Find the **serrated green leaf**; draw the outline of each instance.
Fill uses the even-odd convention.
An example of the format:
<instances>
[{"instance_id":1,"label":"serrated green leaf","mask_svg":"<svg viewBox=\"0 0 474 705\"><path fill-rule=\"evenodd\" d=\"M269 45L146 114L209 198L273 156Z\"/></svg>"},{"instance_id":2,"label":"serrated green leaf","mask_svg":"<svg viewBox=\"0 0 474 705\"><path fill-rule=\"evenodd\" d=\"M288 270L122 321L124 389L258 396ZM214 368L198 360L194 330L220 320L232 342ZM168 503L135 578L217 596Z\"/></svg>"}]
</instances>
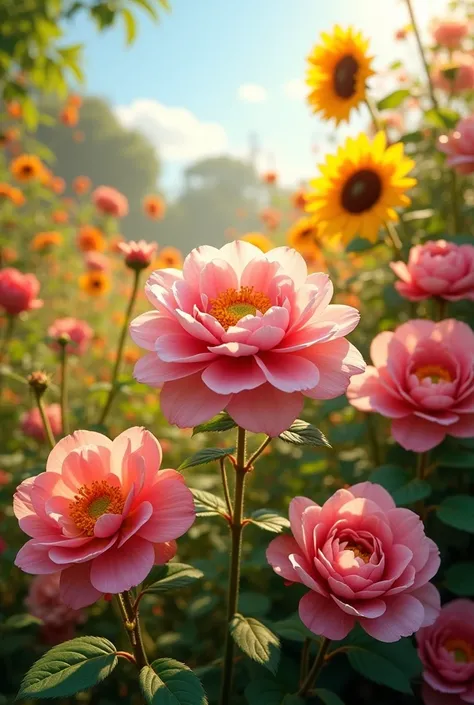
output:
<instances>
[{"instance_id":1,"label":"serrated green leaf","mask_svg":"<svg viewBox=\"0 0 474 705\"><path fill-rule=\"evenodd\" d=\"M184 664L172 659L162 658L155 660L150 666L146 666L139 672L140 687L148 705L207 705L208 701L199 678Z\"/></svg>"},{"instance_id":2,"label":"serrated green leaf","mask_svg":"<svg viewBox=\"0 0 474 705\"><path fill-rule=\"evenodd\" d=\"M250 518L250 522L262 529L268 531L275 533L281 533L285 528L289 528L290 524L289 520L287 518L280 515L272 510L263 508L253 512Z\"/></svg>"},{"instance_id":3,"label":"serrated green leaf","mask_svg":"<svg viewBox=\"0 0 474 705\"><path fill-rule=\"evenodd\" d=\"M317 695L324 705L344 705L344 702L340 699L338 695L328 690L319 688L315 690L315 694Z\"/></svg>"},{"instance_id":4,"label":"serrated green leaf","mask_svg":"<svg viewBox=\"0 0 474 705\"><path fill-rule=\"evenodd\" d=\"M201 517L218 515L227 516L228 512L227 507L223 499L209 492L195 489L191 489L195 502L195 507L197 516Z\"/></svg>"},{"instance_id":5,"label":"serrated green leaf","mask_svg":"<svg viewBox=\"0 0 474 705\"><path fill-rule=\"evenodd\" d=\"M204 577L204 573L196 568L192 566L180 563L170 563L158 567L154 572L157 579L151 584L145 587L143 592L150 593L159 593L180 588L185 587Z\"/></svg>"},{"instance_id":6,"label":"serrated green leaf","mask_svg":"<svg viewBox=\"0 0 474 705\"><path fill-rule=\"evenodd\" d=\"M392 496L397 506L405 506L410 505L427 498L430 496L432 490L430 485L427 481L415 478L409 482L393 491Z\"/></svg>"},{"instance_id":7,"label":"serrated green leaf","mask_svg":"<svg viewBox=\"0 0 474 705\"><path fill-rule=\"evenodd\" d=\"M253 618L247 618L240 614L236 614L231 621L229 627L231 635L235 642L243 652L253 660L269 669L272 673L276 673L280 657L280 642L277 636L273 632L260 622Z\"/></svg>"},{"instance_id":8,"label":"serrated green leaf","mask_svg":"<svg viewBox=\"0 0 474 705\"><path fill-rule=\"evenodd\" d=\"M284 694L282 686L275 681L269 678L259 678L259 679L251 682L245 689L245 696L249 705L281 705Z\"/></svg>"},{"instance_id":9,"label":"serrated green leaf","mask_svg":"<svg viewBox=\"0 0 474 705\"><path fill-rule=\"evenodd\" d=\"M403 693L410 694L412 693L410 682L407 676L398 668L385 658L377 654L360 647L354 646L347 651L347 656L352 667L359 673L368 679L378 684L386 686Z\"/></svg>"},{"instance_id":10,"label":"serrated green leaf","mask_svg":"<svg viewBox=\"0 0 474 705\"><path fill-rule=\"evenodd\" d=\"M282 638L303 643L306 639L310 639L314 641L319 641L320 637L316 636L313 632L310 632L302 622L297 614L278 621L271 624L273 630Z\"/></svg>"},{"instance_id":11,"label":"serrated green leaf","mask_svg":"<svg viewBox=\"0 0 474 705\"><path fill-rule=\"evenodd\" d=\"M453 593L461 597L470 597L474 595L474 562L460 562L455 564L454 564L447 570L445 578L445 586Z\"/></svg>"},{"instance_id":12,"label":"serrated green leaf","mask_svg":"<svg viewBox=\"0 0 474 705\"><path fill-rule=\"evenodd\" d=\"M407 89L398 89L386 96L377 103L377 107L379 111L394 109L400 106L404 101L412 93Z\"/></svg>"},{"instance_id":13,"label":"serrated green leaf","mask_svg":"<svg viewBox=\"0 0 474 705\"><path fill-rule=\"evenodd\" d=\"M126 34L126 38L127 44L132 44L136 37L137 29L136 21L133 15L128 8L122 8L121 13L124 23Z\"/></svg>"},{"instance_id":14,"label":"serrated green leaf","mask_svg":"<svg viewBox=\"0 0 474 705\"><path fill-rule=\"evenodd\" d=\"M442 522L457 529L471 533L474 533L474 498L467 495L457 495L450 497L446 497L437 509L437 516Z\"/></svg>"},{"instance_id":15,"label":"serrated green leaf","mask_svg":"<svg viewBox=\"0 0 474 705\"><path fill-rule=\"evenodd\" d=\"M231 417L224 411L220 413L206 423L200 424L193 429L192 436L196 435L200 433L211 432L223 432L236 427L237 425Z\"/></svg>"},{"instance_id":16,"label":"serrated green leaf","mask_svg":"<svg viewBox=\"0 0 474 705\"><path fill-rule=\"evenodd\" d=\"M30 669L24 678L17 698L35 698L66 697L89 688L98 683L108 676L117 664L116 648L110 641L104 638L90 636L76 638L54 647L36 662Z\"/></svg>"},{"instance_id":17,"label":"serrated green leaf","mask_svg":"<svg viewBox=\"0 0 474 705\"><path fill-rule=\"evenodd\" d=\"M235 448L219 449L221 448L205 448L202 449L186 460L180 465L178 469L181 470L206 464L227 457L235 452Z\"/></svg>"},{"instance_id":18,"label":"serrated green leaf","mask_svg":"<svg viewBox=\"0 0 474 705\"><path fill-rule=\"evenodd\" d=\"M279 438L284 441L296 445L320 446L331 447L328 441L322 432L317 428L311 424L301 419L296 419L293 423L290 428L279 435Z\"/></svg>"},{"instance_id":19,"label":"serrated green leaf","mask_svg":"<svg viewBox=\"0 0 474 705\"><path fill-rule=\"evenodd\" d=\"M26 628L34 625L35 626L42 624L42 620L28 613L24 613L10 616L6 621L1 624L0 627L3 630L17 630Z\"/></svg>"}]
</instances>

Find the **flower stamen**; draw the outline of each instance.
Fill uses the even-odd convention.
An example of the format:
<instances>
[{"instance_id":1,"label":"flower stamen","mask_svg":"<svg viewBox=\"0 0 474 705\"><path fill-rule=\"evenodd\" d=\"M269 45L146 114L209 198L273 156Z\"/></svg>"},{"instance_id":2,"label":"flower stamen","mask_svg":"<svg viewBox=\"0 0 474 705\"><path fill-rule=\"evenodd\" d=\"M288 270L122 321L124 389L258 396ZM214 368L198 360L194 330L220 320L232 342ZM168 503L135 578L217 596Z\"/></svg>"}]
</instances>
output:
<instances>
[{"instance_id":1,"label":"flower stamen","mask_svg":"<svg viewBox=\"0 0 474 705\"><path fill-rule=\"evenodd\" d=\"M120 488L111 486L106 480L95 481L90 485L83 485L74 499L69 505L70 517L79 529L89 536L93 536L95 524L98 518L105 514L121 514L124 506L124 499Z\"/></svg>"},{"instance_id":2,"label":"flower stamen","mask_svg":"<svg viewBox=\"0 0 474 705\"><path fill-rule=\"evenodd\" d=\"M429 378L434 385L440 382L452 382L452 377L448 370L439 365L426 365L418 368L415 372L416 377L421 381L425 379Z\"/></svg>"},{"instance_id":3,"label":"flower stamen","mask_svg":"<svg viewBox=\"0 0 474 705\"><path fill-rule=\"evenodd\" d=\"M254 287L245 286L238 289L230 288L223 292L215 299L211 300L210 314L216 318L225 330L234 325L244 316L251 315L255 316L259 312L263 315L272 305L270 300L263 292L254 292Z\"/></svg>"}]
</instances>

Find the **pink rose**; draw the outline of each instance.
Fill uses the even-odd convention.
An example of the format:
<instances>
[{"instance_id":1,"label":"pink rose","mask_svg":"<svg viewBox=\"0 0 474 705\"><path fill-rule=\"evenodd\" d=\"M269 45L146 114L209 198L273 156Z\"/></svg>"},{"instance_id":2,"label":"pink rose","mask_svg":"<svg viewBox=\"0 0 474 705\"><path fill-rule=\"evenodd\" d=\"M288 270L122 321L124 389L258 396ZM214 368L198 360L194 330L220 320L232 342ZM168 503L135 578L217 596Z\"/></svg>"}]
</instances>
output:
<instances>
[{"instance_id":1,"label":"pink rose","mask_svg":"<svg viewBox=\"0 0 474 705\"><path fill-rule=\"evenodd\" d=\"M439 613L439 593L429 581L437 572L440 562L438 547L425 535L423 524L418 515L408 509L398 508L386 490L379 485L363 482L348 489L340 489L321 506L304 497L295 497L290 504L289 514L292 536L282 535L273 540L267 550L267 559L274 571L287 581L302 583L309 589L299 603L299 616L306 627L316 634L335 640L344 639L357 622L370 635L382 642L393 642L416 632L420 627L432 624Z\"/></svg>"},{"instance_id":2,"label":"pink rose","mask_svg":"<svg viewBox=\"0 0 474 705\"><path fill-rule=\"evenodd\" d=\"M40 284L37 278L34 274L25 274L14 268L5 268L0 270L0 306L4 308L7 313L11 315L15 315L28 310L40 308L44 302L37 298L40 288Z\"/></svg>"},{"instance_id":3,"label":"pink rose","mask_svg":"<svg viewBox=\"0 0 474 705\"><path fill-rule=\"evenodd\" d=\"M48 328L48 335L52 338L56 340L62 335L69 335L72 342L68 346L68 352L80 355L85 353L93 336L93 331L87 322L71 317L58 319ZM53 347L56 351L60 351L60 346L57 342L53 342Z\"/></svg>"},{"instance_id":4,"label":"pink rose","mask_svg":"<svg viewBox=\"0 0 474 705\"><path fill-rule=\"evenodd\" d=\"M420 452L427 451L441 443L446 435L463 438L474 436L474 334L468 325L453 319L447 319L439 323L426 320L412 320L398 327L395 332L383 332L375 337L371 345L371 356L374 366L369 366L364 374L352 380L347 393L350 403L358 409L367 412L374 411L392 419L392 436L405 449Z\"/></svg>"},{"instance_id":5,"label":"pink rose","mask_svg":"<svg viewBox=\"0 0 474 705\"><path fill-rule=\"evenodd\" d=\"M408 265L401 261L389 264L401 281L395 283L396 290L404 297L413 301L418 301L432 297L440 297L452 301L464 299L474 300L474 246L468 244L459 246L442 240L435 241L429 241L422 245L412 247L409 254Z\"/></svg>"},{"instance_id":6,"label":"pink rose","mask_svg":"<svg viewBox=\"0 0 474 705\"><path fill-rule=\"evenodd\" d=\"M23 415L21 419L21 431L27 436L36 439L37 441L44 442L46 438L42 421L38 408L34 407ZM61 435L62 429L61 412L61 408L59 404L52 404L45 407L46 415L50 423L52 432L54 436Z\"/></svg>"},{"instance_id":7,"label":"pink rose","mask_svg":"<svg viewBox=\"0 0 474 705\"><path fill-rule=\"evenodd\" d=\"M157 249L157 243L148 243L144 240L139 241L132 241L119 243L118 248L125 256L125 262L127 266L133 269L143 269L149 266Z\"/></svg>"},{"instance_id":8,"label":"pink rose","mask_svg":"<svg viewBox=\"0 0 474 705\"><path fill-rule=\"evenodd\" d=\"M205 421L225 408L238 425L250 430L276 436L291 425L302 409L304 398L329 399L345 393L351 375L361 373L365 367L360 352L343 337L356 327L360 316L357 310L347 305L329 305L334 287L325 273L308 275L306 263L300 254L287 247L276 248L266 253L247 242L234 241L219 249L205 245L193 250L185 259L183 270L167 269L154 272L146 284L146 295L156 310L141 315L131 323L130 334L135 343L149 351L135 366L134 375L138 381L157 387L162 386L161 409L167 420L180 427L189 427Z\"/></svg>"},{"instance_id":9,"label":"pink rose","mask_svg":"<svg viewBox=\"0 0 474 705\"><path fill-rule=\"evenodd\" d=\"M109 268L109 260L107 256L102 253L92 250L84 253L84 260L85 266L88 271L107 271Z\"/></svg>"},{"instance_id":10,"label":"pink rose","mask_svg":"<svg viewBox=\"0 0 474 705\"><path fill-rule=\"evenodd\" d=\"M58 573L39 575L34 578L30 584L29 591L25 603L30 614L42 620L41 634L44 641L50 644L57 644L74 637L76 625L85 621L85 613L80 610L74 610L62 603L60 597L60 571Z\"/></svg>"},{"instance_id":11,"label":"pink rose","mask_svg":"<svg viewBox=\"0 0 474 705\"><path fill-rule=\"evenodd\" d=\"M471 174L474 170L474 114L459 121L454 131L449 135L442 135L439 139L438 148L448 156L446 161L448 165L452 167L461 174Z\"/></svg>"},{"instance_id":12,"label":"pink rose","mask_svg":"<svg viewBox=\"0 0 474 705\"><path fill-rule=\"evenodd\" d=\"M159 470L162 456L160 444L151 433L142 428L134 427L120 434L113 442L98 432L78 431L60 441L50 453L44 473L27 479L18 487L14 497L14 511L21 529L32 538L18 552L15 564L27 573L48 574L60 571L60 600L71 608L78 609L91 604L107 593L114 594L127 590L145 580L154 565L168 562L176 553L176 539L187 531L195 519L193 498L180 473L172 469Z\"/></svg>"},{"instance_id":13,"label":"pink rose","mask_svg":"<svg viewBox=\"0 0 474 705\"><path fill-rule=\"evenodd\" d=\"M99 186L92 194L92 200L97 209L102 213L119 218L125 217L129 212L128 200L125 195L124 195L112 187L106 186Z\"/></svg>"},{"instance_id":14,"label":"pink rose","mask_svg":"<svg viewBox=\"0 0 474 705\"><path fill-rule=\"evenodd\" d=\"M443 63L439 62L434 65L431 72L433 83L436 87L447 92L457 93L474 90L474 58L468 54L459 52L455 52L451 60Z\"/></svg>"},{"instance_id":15,"label":"pink rose","mask_svg":"<svg viewBox=\"0 0 474 705\"><path fill-rule=\"evenodd\" d=\"M438 20L433 23L432 30L433 38L437 44L452 49L459 47L462 41L469 33L469 23L464 20L458 20L452 19L450 20Z\"/></svg>"},{"instance_id":16,"label":"pink rose","mask_svg":"<svg viewBox=\"0 0 474 705\"><path fill-rule=\"evenodd\" d=\"M420 630L417 634L418 652L424 667L422 695L425 705L461 705L474 702L474 602L463 599L457 599L444 606L434 624Z\"/></svg>"}]
</instances>

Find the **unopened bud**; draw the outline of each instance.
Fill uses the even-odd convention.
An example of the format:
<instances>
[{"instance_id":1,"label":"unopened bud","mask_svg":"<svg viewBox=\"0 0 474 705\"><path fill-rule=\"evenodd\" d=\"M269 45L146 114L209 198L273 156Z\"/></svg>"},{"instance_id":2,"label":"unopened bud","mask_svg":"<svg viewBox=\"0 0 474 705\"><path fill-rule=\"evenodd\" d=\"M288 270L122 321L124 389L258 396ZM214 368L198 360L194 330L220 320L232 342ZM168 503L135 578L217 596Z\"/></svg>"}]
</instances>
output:
<instances>
[{"instance_id":1,"label":"unopened bud","mask_svg":"<svg viewBox=\"0 0 474 705\"><path fill-rule=\"evenodd\" d=\"M35 392L41 396L46 390L50 383L50 376L46 372L42 371L35 371L30 374L28 378L28 384Z\"/></svg>"}]
</instances>

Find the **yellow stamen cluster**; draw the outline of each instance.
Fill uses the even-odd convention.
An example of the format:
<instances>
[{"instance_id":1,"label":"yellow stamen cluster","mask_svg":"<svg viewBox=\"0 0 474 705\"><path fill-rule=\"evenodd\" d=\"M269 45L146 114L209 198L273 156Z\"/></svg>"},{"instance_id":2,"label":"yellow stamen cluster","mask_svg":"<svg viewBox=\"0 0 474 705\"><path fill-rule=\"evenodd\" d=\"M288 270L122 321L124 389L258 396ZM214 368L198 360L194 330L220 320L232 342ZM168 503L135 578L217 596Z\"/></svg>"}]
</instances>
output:
<instances>
[{"instance_id":1,"label":"yellow stamen cluster","mask_svg":"<svg viewBox=\"0 0 474 705\"><path fill-rule=\"evenodd\" d=\"M350 550L354 553L354 558L361 558L366 565L370 560L371 554L364 547L359 544L347 544L344 550Z\"/></svg>"},{"instance_id":2,"label":"yellow stamen cluster","mask_svg":"<svg viewBox=\"0 0 474 705\"><path fill-rule=\"evenodd\" d=\"M226 331L231 326L235 326L242 317L249 315L256 315L257 311L263 314L272 306L270 299L263 293L254 291L254 287L245 286L238 289L230 288L223 292L215 299L210 300L211 305L210 314L216 318Z\"/></svg>"},{"instance_id":3,"label":"yellow stamen cluster","mask_svg":"<svg viewBox=\"0 0 474 705\"><path fill-rule=\"evenodd\" d=\"M474 646L462 639L450 638L443 645L447 651L453 654L454 658L457 663L474 663Z\"/></svg>"},{"instance_id":4,"label":"yellow stamen cluster","mask_svg":"<svg viewBox=\"0 0 474 705\"><path fill-rule=\"evenodd\" d=\"M426 365L419 368L415 371L415 374L418 378L421 381L429 377L433 383L446 382L451 382L452 378L450 374L446 369L439 365Z\"/></svg>"},{"instance_id":5,"label":"yellow stamen cluster","mask_svg":"<svg viewBox=\"0 0 474 705\"><path fill-rule=\"evenodd\" d=\"M104 514L121 514L124 506L124 500L120 488L114 487L104 480L100 481L95 481L90 485L83 485L69 506L70 513L70 517L79 529L89 536L93 536L95 524L98 518Z\"/></svg>"}]
</instances>

